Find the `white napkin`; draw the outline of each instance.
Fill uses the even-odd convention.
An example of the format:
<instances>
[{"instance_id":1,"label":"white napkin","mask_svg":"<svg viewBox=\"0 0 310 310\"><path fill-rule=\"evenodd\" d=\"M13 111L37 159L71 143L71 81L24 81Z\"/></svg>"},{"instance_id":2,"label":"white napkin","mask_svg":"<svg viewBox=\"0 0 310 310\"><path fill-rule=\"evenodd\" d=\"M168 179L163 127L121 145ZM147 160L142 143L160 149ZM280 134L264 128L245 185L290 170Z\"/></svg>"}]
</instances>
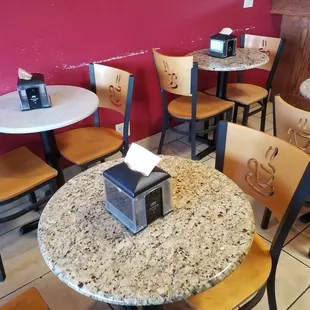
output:
<instances>
[{"instance_id":1,"label":"white napkin","mask_svg":"<svg viewBox=\"0 0 310 310\"><path fill-rule=\"evenodd\" d=\"M19 79L27 80L31 80L32 76L32 74L28 73L28 72L21 68L19 68L18 71L18 75Z\"/></svg>"},{"instance_id":2,"label":"white napkin","mask_svg":"<svg viewBox=\"0 0 310 310\"><path fill-rule=\"evenodd\" d=\"M220 33L220 34L229 35L234 31L230 28L226 27L222 29Z\"/></svg>"},{"instance_id":3,"label":"white napkin","mask_svg":"<svg viewBox=\"0 0 310 310\"><path fill-rule=\"evenodd\" d=\"M124 161L131 170L140 172L141 173L145 176L149 176L152 171L156 165L160 162L161 158L146 149L139 145L134 143L132 143L130 148L129 149L125 158Z\"/></svg>"}]
</instances>

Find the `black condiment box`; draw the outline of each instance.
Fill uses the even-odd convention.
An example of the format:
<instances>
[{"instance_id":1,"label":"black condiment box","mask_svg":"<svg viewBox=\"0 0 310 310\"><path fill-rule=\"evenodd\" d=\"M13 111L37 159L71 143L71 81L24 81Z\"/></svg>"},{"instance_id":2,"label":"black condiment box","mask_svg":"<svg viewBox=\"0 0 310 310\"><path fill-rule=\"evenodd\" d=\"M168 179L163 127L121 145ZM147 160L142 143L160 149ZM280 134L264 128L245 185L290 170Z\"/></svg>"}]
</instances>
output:
<instances>
[{"instance_id":1,"label":"black condiment box","mask_svg":"<svg viewBox=\"0 0 310 310\"><path fill-rule=\"evenodd\" d=\"M51 107L51 103L49 97L47 93L43 74L37 73L33 73L31 80L20 79L19 77L17 84L17 90L18 90L21 102L21 110L23 111L42 108L46 108Z\"/></svg>"},{"instance_id":2,"label":"black condiment box","mask_svg":"<svg viewBox=\"0 0 310 310\"><path fill-rule=\"evenodd\" d=\"M131 170L126 163L121 163L103 172L105 185L106 197L106 203L105 207L110 213L127 227L131 232L136 233L144 228L158 218L163 216L172 211L171 198L171 176L166 172L158 167L154 168L150 175L146 177L139 172Z\"/></svg>"},{"instance_id":3,"label":"black condiment box","mask_svg":"<svg viewBox=\"0 0 310 310\"><path fill-rule=\"evenodd\" d=\"M237 37L236 36L231 34L229 35L219 33L210 37L210 43L209 56L215 57L218 58L225 58L233 56L237 55L236 54Z\"/></svg>"}]
</instances>

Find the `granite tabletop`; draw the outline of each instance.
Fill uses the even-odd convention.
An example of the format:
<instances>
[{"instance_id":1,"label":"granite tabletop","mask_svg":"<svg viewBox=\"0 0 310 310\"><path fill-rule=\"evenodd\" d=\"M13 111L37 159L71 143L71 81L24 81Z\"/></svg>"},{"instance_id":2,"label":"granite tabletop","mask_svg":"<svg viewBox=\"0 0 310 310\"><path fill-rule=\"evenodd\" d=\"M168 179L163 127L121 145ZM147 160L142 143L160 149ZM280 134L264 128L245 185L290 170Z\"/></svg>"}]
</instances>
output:
<instances>
[{"instance_id":1,"label":"granite tabletop","mask_svg":"<svg viewBox=\"0 0 310 310\"><path fill-rule=\"evenodd\" d=\"M176 157L164 156L158 166L170 173L172 177L172 189L173 211L161 219L157 220L136 235L131 233L104 209L105 201L104 181L102 174L104 170L122 161L121 159L104 163L93 167L73 178L57 191L46 206L41 216L38 231L39 246L44 259L51 270L59 279L78 292L97 300L114 304L129 305L157 305L181 300L208 289L220 282L232 272L243 260L250 248L253 240L255 228L252 208L239 187L223 174L205 164Z\"/></svg>"},{"instance_id":2,"label":"granite tabletop","mask_svg":"<svg viewBox=\"0 0 310 310\"><path fill-rule=\"evenodd\" d=\"M310 78L306 80L300 85L300 91L301 95L308 99L310 99Z\"/></svg>"},{"instance_id":3,"label":"granite tabletop","mask_svg":"<svg viewBox=\"0 0 310 310\"><path fill-rule=\"evenodd\" d=\"M225 58L218 58L212 57L208 55L209 49L198 50L188 54L194 56L194 62L198 62L199 69L211 71L239 71L246 70L258 67L268 63L269 57L265 53L261 52L256 49L246 48L237 48L236 52L236 56L229 57Z\"/></svg>"}]
</instances>

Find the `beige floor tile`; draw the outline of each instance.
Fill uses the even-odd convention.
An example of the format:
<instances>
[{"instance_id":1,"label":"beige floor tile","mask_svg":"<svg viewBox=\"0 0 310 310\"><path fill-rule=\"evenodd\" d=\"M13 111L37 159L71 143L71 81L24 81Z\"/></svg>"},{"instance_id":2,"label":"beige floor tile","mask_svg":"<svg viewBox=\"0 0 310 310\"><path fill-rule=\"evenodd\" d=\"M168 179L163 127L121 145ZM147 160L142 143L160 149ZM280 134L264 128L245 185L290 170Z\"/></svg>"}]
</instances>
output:
<instances>
[{"instance_id":1,"label":"beige floor tile","mask_svg":"<svg viewBox=\"0 0 310 310\"><path fill-rule=\"evenodd\" d=\"M305 290L310 284L310 268L305 266L289 255L282 251L279 261L276 277L276 294L278 309L280 310L284 310L288 308ZM267 298L266 293L264 297L261 301L254 309L257 310L268 310ZM300 310L303 308L295 308Z\"/></svg>"},{"instance_id":2,"label":"beige floor tile","mask_svg":"<svg viewBox=\"0 0 310 310\"><path fill-rule=\"evenodd\" d=\"M310 267L310 259L308 256L309 251L310 247L310 227L308 227L308 228L290 242L284 247L284 250ZM310 306L309 304L309 308L310 310Z\"/></svg>"},{"instance_id":3,"label":"beige floor tile","mask_svg":"<svg viewBox=\"0 0 310 310\"><path fill-rule=\"evenodd\" d=\"M272 241L278 227L278 221L272 214L271 219L267 230L260 229L260 225L261 221L264 211L264 206L257 201L252 198L248 196L249 201L250 201L253 208L255 217L256 225L256 231L262 236L269 241ZM309 226L309 224L304 224L297 218L294 224L292 229L289 234L286 240L286 244L291 240L298 234ZM303 207L301 213L300 211L300 215L301 215L309 211L309 208L305 207Z\"/></svg>"},{"instance_id":4,"label":"beige floor tile","mask_svg":"<svg viewBox=\"0 0 310 310\"><path fill-rule=\"evenodd\" d=\"M39 218L40 216L39 212L32 211L12 221L0 224L0 235L5 234L5 233L10 231L23 225L35 220ZM30 203L26 203L21 205L20 205L13 208L1 214L1 217L10 215L11 214L21 210Z\"/></svg>"},{"instance_id":5,"label":"beige floor tile","mask_svg":"<svg viewBox=\"0 0 310 310\"><path fill-rule=\"evenodd\" d=\"M211 157L207 158L206 156L206 159L202 159L201 162L202 162L209 166L213 168L215 168L215 158Z\"/></svg>"},{"instance_id":6,"label":"beige floor tile","mask_svg":"<svg viewBox=\"0 0 310 310\"><path fill-rule=\"evenodd\" d=\"M49 273L20 289L0 300L0 306L3 305L27 289L31 287L37 288L43 298L48 305L51 310L110 310L110 307L104 303L98 302L80 294L76 292L63 283L55 276L51 273Z\"/></svg>"},{"instance_id":7,"label":"beige floor tile","mask_svg":"<svg viewBox=\"0 0 310 310\"><path fill-rule=\"evenodd\" d=\"M177 140L165 145L164 145L162 153L164 155L168 155L181 157L190 159L191 157L191 149L188 145Z\"/></svg>"},{"instance_id":8,"label":"beige floor tile","mask_svg":"<svg viewBox=\"0 0 310 310\"><path fill-rule=\"evenodd\" d=\"M185 136L181 137L183 138L177 139L183 143L188 144L186 145L191 146L191 143L189 141L189 137ZM202 146L202 143L198 141L196 141L196 148L198 148L201 144Z\"/></svg>"},{"instance_id":9,"label":"beige floor tile","mask_svg":"<svg viewBox=\"0 0 310 310\"><path fill-rule=\"evenodd\" d=\"M193 308L188 305L185 301L180 301L182 302L179 302L168 304L164 306L164 310L192 310Z\"/></svg>"},{"instance_id":10,"label":"beige floor tile","mask_svg":"<svg viewBox=\"0 0 310 310\"><path fill-rule=\"evenodd\" d=\"M37 244L37 237L36 230L20 237L18 228L1 236L0 241L0 252L2 256L7 278L3 283L0 283L0 298L45 274L49 270L42 257Z\"/></svg>"},{"instance_id":11,"label":"beige floor tile","mask_svg":"<svg viewBox=\"0 0 310 310\"><path fill-rule=\"evenodd\" d=\"M156 148L158 148L161 136L161 132L141 140L136 142L138 144L149 150L153 150ZM165 143L169 143L178 139L178 133L168 130L166 133L165 139Z\"/></svg>"},{"instance_id":12,"label":"beige floor tile","mask_svg":"<svg viewBox=\"0 0 310 310\"><path fill-rule=\"evenodd\" d=\"M249 127L256 130L260 130L260 121L261 123L260 117L251 116L248 120L248 127ZM270 122L266 120L265 131L267 131L273 128L273 124ZM241 124L242 119L241 115L238 115L237 122L239 124Z\"/></svg>"},{"instance_id":13,"label":"beige floor tile","mask_svg":"<svg viewBox=\"0 0 310 310\"><path fill-rule=\"evenodd\" d=\"M308 288L308 289L297 301L290 309L291 310L309 310L310 306L310 288Z\"/></svg>"},{"instance_id":14,"label":"beige floor tile","mask_svg":"<svg viewBox=\"0 0 310 310\"><path fill-rule=\"evenodd\" d=\"M29 201L27 196L25 196L12 202L4 205L0 206L0 216L2 216L1 214L4 212L9 210L13 208L22 205L20 204L28 203Z\"/></svg>"},{"instance_id":15,"label":"beige floor tile","mask_svg":"<svg viewBox=\"0 0 310 310\"><path fill-rule=\"evenodd\" d=\"M80 167L76 165L71 165L73 166L70 166L64 169L64 174L65 180L66 182L70 180L72 178L80 173L81 173L81 169Z\"/></svg>"},{"instance_id":16,"label":"beige floor tile","mask_svg":"<svg viewBox=\"0 0 310 310\"><path fill-rule=\"evenodd\" d=\"M276 218L272 215L269 225L267 230L262 230L260 226L262 217L265 209L263 205L249 196L247 196L253 208L255 218L256 226L256 232L260 235L266 239L271 242L277 230L278 226L278 222ZM286 240L286 244L291 240L298 234L309 226L309 224L304 224L297 218ZM309 208L305 207L303 207L301 212L300 215L301 215L309 211Z\"/></svg>"},{"instance_id":17,"label":"beige floor tile","mask_svg":"<svg viewBox=\"0 0 310 310\"><path fill-rule=\"evenodd\" d=\"M273 129L273 128L265 132L267 134L273 136L273 132L274 134Z\"/></svg>"}]
</instances>

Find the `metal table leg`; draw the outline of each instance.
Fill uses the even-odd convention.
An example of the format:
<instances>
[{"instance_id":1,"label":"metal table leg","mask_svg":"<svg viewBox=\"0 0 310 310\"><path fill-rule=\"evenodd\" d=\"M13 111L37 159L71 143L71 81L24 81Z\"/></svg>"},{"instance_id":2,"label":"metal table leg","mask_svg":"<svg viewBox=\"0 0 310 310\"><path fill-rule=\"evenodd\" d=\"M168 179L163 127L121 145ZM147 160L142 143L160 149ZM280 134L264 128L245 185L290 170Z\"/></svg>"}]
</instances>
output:
<instances>
[{"instance_id":1,"label":"metal table leg","mask_svg":"<svg viewBox=\"0 0 310 310\"><path fill-rule=\"evenodd\" d=\"M55 182L51 182L49 186L52 186L52 194L65 183L62 167L61 168L60 154L57 145L54 133L53 131L47 131L45 132L41 132L40 134L44 151L46 162L52 167L58 171L58 175L55 179ZM34 230L38 228L39 219L24 225L20 229L20 233L25 234Z\"/></svg>"},{"instance_id":2,"label":"metal table leg","mask_svg":"<svg viewBox=\"0 0 310 310\"><path fill-rule=\"evenodd\" d=\"M228 71L220 71L218 72L217 81L217 87L216 96L222 99L225 99L226 101L226 95L228 80Z\"/></svg>"}]
</instances>

